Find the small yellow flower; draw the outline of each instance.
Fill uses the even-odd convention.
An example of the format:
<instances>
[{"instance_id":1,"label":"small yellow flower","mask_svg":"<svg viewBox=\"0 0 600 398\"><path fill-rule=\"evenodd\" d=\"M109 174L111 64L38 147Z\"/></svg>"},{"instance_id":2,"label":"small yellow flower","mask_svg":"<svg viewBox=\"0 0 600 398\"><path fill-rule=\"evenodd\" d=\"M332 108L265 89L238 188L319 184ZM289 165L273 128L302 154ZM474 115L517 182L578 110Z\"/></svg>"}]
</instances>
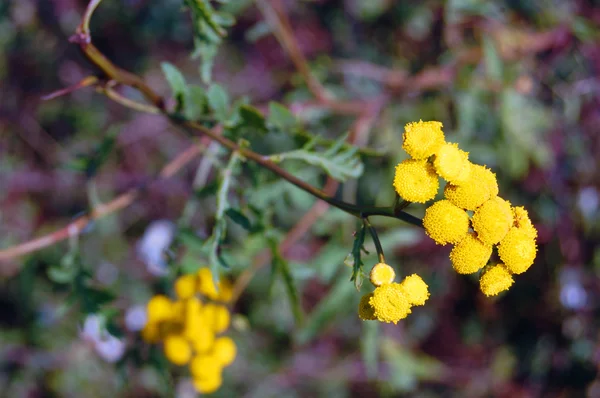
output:
<instances>
[{"instance_id":1,"label":"small yellow flower","mask_svg":"<svg viewBox=\"0 0 600 398\"><path fill-rule=\"evenodd\" d=\"M207 324L201 322L199 323L194 323L194 325L187 330L186 337L188 337L192 344L194 351L198 354L204 354L208 352L212 347L214 343L215 339L215 333L211 330Z\"/></svg>"},{"instance_id":2,"label":"small yellow flower","mask_svg":"<svg viewBox=\"0 0 600 398\"><path fill-rule=\"evenodd\" d=\"M372 292L362 296L358 308L358 315L361 320L373 320L377 319L374 314L374 310L370 303L370 299L374 296Z\"/></svg>"},{"instance_id":3,"label":"small yellow flower","mask_svg":"<svg viewBox=\"0 0 600 398\"><path fill-rule=\"evenodd\" d=\"M511 274L502 263L489 267L483 272L480 278L480 289L488 297L497 295L501 292L509 289L514 282Z\"/></svg>"},{"instance_id":4,"label":"small yellow flower","mask_svg":"<svg viewBox=\"0 0 600 398\"><path fill-rule=\"evenodd\" d=\"M168 360L177 365L184 365L190 361L192 355L192 351L190 345L187 340L183 337L179 335L170 335L165 338L164 343L164 351L166 356Z\"/></svg>"},{"instance_id":5,"label":"small yellow flower","mask_svg":"<svg viewBox=\"0 0 600 398\"><path fill-rule=\"evenodd\" d=\"M477 272L486 265L492 253L492 245L484 243L478 239L474 233L468 233L462 241L455 245L450 254L450 260L455 271L460 274L469 274Z\"/></svg>"},{"instance_id":6,"label":"small yellow flower","mask_svg":"<svg viewBox=\"0 0 600 398\"><path fill-rule=\"evenodd\" d=\"M527 210L523 207L512 207L514 219L514 226L519 229L526 233L527 235L533 239L537 239L537 229L533 225L528 215Z\"/></svg>"},{"instance_id":7,"label":"small yellow flower","mask_svg":"<svg viewBox=\"0 0 600 398\"><path fill-rule=\"evenodd\" d=\"M478 238L483 242L490 245L496 244L504 238L511 227L513 223L513 214L511 210L510 202L509 202L497 196L482 204L474 213L472 220L473 229L477 232Z\"/></svg>"},{"instance_id":8,"label":"small yellow flower","mask_svg":"<svg viewBox=\"0 0 600 398\"><path fill-rule=\"evenodd\" d=\"M215 284L212 273L209 268L204 267L199 269L198 273L197 273L199 281L198 288L198 292L207 297L214 300L218 298L219 293Z\"/></svg>"},{"instance_id":9,"label":"small yellow flower","mask_svg":"<svg viewBox=\"0 0 600 398\"><path fill-rule=\"evenodd\" d=\"M426 301L429 297L428 286L419 275L415 274L406 277L400 284L411 305L424 305Z\"/></svg>"},{"instance_id":10,"label":"small yellow flower","mask_svg":"<svg viewBox=\"0 0 600 398\"><path fill-rule=\"evenodd\" d=\"M395 283L378 286L369 301L374 310L374 314L379 321L388 323L392 322L395 324L400 320L406 318L411 312L411 306L400 284Z\"/></svg>"},{"instance_id":11,"label":"small yellow flower","mask_svg":"<svg viewBox=\"0 0 600 398\"><path fill-rule=\"evenodd\" d=\"M432 165L425 160L419 160L407 159L397 165L395 170L394 185L396 191L400 197L410 202L424 203L434 198L438 191L439 185L438 177Z\"/></svg>"},{"instance_id":12,"label":"small yellow flower","mask_svg":"<svg viewBox=\"0 0 600 398\"><path fill-rule=\"evenodd\" d=\"M217 390L222 385L222 367L217 359L211 355L197 355L192 360L190 364L190 372L193 377L193 384L197 391L204 394L208 394Z\"/></svg>"},{"instance_id":13,"label":"small yellow flower","mask_svg":"<svg viewBox=\"0 0 600 398\"><path fill-rule=\"evenodd\" d=\"M222 374L218 373L205 378L193 378L193 385L197 392L204 394L210 394L214 392L219 389L222 384Z\"/></svg>"},{"instance_id":14,"label":"small yellow flower","mask_svg":"<svg viewBox=\"0 0 600 398\"><path fill-rule=\"evenodd\" d=\"M188 274L179 277L175 282L174 288L177 295L180 299L187 299L192 297L196 293L198 282L197 276L192 274Z\"/></svg>"},{"instance_id":15,"label":"small yellow flower","mask_svg":"<svg viewBox=\"0 0 600 398\"><path fill-rule=\"evenodd\" d=\"M458 243L465 237L468 232L469 226L469 218L466 212L447 200L441 200L436 202L427 208L423 220L423 225L427 234L438 244L444 245L448 243Z\"/></svg>"},{"instance_id":16,"label":"small yellow flower","mask_svg":"<svg viewBox=\"0 0 600 398\"><path fill-rule=\"evenodd\" d=\"M229 327L230 319L230 314L226 306L217 304L209 303L204 306L203 311L203 316L205 321L212 329L216 333L220 333L224 331Z\"/></svg>"},{"instance_id":17,"label":"small yellow flower","mask_svg":"<svg viewBox=\"0 0 600 398\"><path fill-rule=\"evenodd\" d=\"M161 340L161 336L158 323L152 323L148 322L144 327L141 332L141 337L142 335L143 340L149 343L157 343Z\"/></svg>"},{"instance_id":18,"label":"small yellow flower","mask_svg":"<svg viewBox=\"0 0 600 398\"><path fill-rule=\"evenodd\" d=\"M495 175L488 169L481 165L471 164L471 170L469 178L463 183L459 185L451 184L447 184L444 191L445 198L449 200L460 208L468 210L475 210L490 198L497 195L498 189Z\"/></svg>"},{"instance_id":19,"label":"small yellow flower","mask_svg":"<svg viewBox=\"0 0 600 398\"><path fill-rule=\"evenodd\" d=\"M457 144L453 143L446 143L441 145L435 155L434 167L438 175L450 183L459 185L462 183L466 182L470 175L471 168L471 164L468 160L468 153L459 149Z\"/></svg>"},{"instance_id":20,"label":"small yellow flower","mask_svg":"<svg viewBox=\"0 0 600 398\"><path fill-rule=\"evenodd\" d=\"M406 124L403 139L403 149L414 159L425 159L434 154L439 147L444 143L444 134L442 130L442 123L435 121L428 121L426 122L420 121Z\"/></svg>"},{"instance_id":21,"label":"small yellow flower","mask_svg":"<svg viewBox=\"0 0 600 398\"><path fill-rule=\"evenodd\" d=\"M235 359L237 353L237 349L235 343L231 338L227 337L219 337L215 342L213 349L213 355L215 359L219 364L223 366L227 366L231 364Z\"/></svg>"},{"instance_id":22,"label":"small yellow flower","mask_svg":"<svg viewBox=\"0 0 600 398\"><path fill-rule=\"evenodd\" d=\"M148 322L159 322L170 319L173 313L173 304L169 298L163 295L156 295L151 298L147 305L147 314Z\"/></svg>"},{"instance_id":23,"label":"small yellow flower","mask_svg":"<svg viewBox=\"0 0 600 398\"><path fill-rule=\"evenodd\" d=\"M370 279L371 283L375 286L379 286L383 284L391 283L395 277L395 273L393 268L387 264L383 263L377 263L371 270L370 275Z\"/></svg>"},{"instance_id":24,"label":"small yellow flower","mask_svg":"<svg viewBox=\"0 0 600 398\"><path fill-rule=\"evenodd\" d=\"M518 228L513 227L508 232L502 241L498 244L498 254L510 272L516 274L520 274L526 271L533 263L535 259L537 251L536 243L534 238L526 232Z\"/></svg>"}]
</instances>

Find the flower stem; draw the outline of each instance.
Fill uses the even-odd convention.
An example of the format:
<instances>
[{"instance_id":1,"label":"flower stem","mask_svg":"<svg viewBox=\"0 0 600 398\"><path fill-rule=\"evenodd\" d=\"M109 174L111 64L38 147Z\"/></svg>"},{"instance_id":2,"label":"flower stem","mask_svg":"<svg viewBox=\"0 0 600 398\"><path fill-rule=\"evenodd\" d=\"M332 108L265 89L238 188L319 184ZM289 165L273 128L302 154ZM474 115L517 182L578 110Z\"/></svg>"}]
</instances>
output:
<instances>
[{"instance_id":1,"label":"flower stem","mask_svg":"<svg viewBox=\"0 0 600 398\"><path fill-rule=\"evenodd\" d=\"M384 255L382 246L377 233L375 229L371 224L367 217L363 217L363 222L366 228L368 229L374 243L378 257L379 263L385 263L385 257Z\"/></svg>"}]
</instances>

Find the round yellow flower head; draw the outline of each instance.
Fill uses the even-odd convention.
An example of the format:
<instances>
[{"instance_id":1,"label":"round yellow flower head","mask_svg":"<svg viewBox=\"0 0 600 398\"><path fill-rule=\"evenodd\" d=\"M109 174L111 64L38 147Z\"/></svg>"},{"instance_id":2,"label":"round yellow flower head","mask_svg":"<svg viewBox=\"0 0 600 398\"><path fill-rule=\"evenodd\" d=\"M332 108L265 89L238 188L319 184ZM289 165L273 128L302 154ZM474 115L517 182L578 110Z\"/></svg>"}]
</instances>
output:
<instances>
[{"instance_id":1,"label":"round yellow flower head","mask_svg":"<svg viewBox=\"0 0 600 398\"><path fill-rule=\"evenodd\" d=\"M207 379L221 374L223 368L217 358L210 354L202 354L200 355L196 355L192 360L190 364L190 372L194 379Z\"/></svg>"},{"instance_id":2,"label":"round yellow flower head","mask_svg":"<svg viewBox=\"0 0 600 398\"><path fill-rule=\"evenodd\" d=\"M470 175L471 169L471 164L468 160L468 153L459 149L457 144L453 143L446 143L441 145L435 155L434 166L438 175L450 183L458 185L467 181Z\"/></svg>"},{"instance_id":3,"label":"round yellow flower head","mask_svg":"<svg viewBox=\"0 0 600 398\"><path fill-rule=\"evenodd\" d=\"M165 338L164 343L164 349L165 355L169 361L177 365L184 365L190 361L192 355L192 351L190 345L185 338L179 335L170 335Z\"/></svg>"},{"instance_id":4,"label":"round yellow flower head","mask_svg":"<svg viewBox=\"0 0 600 398\"><path fill-rule=\"evenodd\" d=\"M411 305L424 305L426 301L429 297L428 286L419 275L415 274L406 277L400 284Z\"/></svg>"},{"instance_id":5,"label":"round yellow flower head","mask_svg":"<svg viewBox=\"0 0 600 398\"><path fill-rule=\"evenodd\" d=\"M369 302L373 308L375 316L379 321L388 323L392 322L395 324L400 320L406 318L411 312L411 306L400 284L396 283L382 285L376 288Z\"/></svg>"},{"instance_id":6,"label":"round yellow flower head","mask_svg":"<svg viewBox=\"0 0 600 398\"><path fill-rule=\"evenodd\" d=\"M406 124L403 139L403 149L414 159L425 159L434 154L437 150L444 142L444 134L442 130L442 123L435 121L428 121L426 122L420 121Z\"/></svg>"},{"instance_id":7,"label":"round yellow flower head","mask_svg":"<svg viewBox=\"0 0 600 398\"><path fill-rule=\"evenodd\" d=\"M227 366L231 364L235 359L237 353L237 349L235 343L231 338L227 337L220 337L215 341L213 349L213 355L217 362L223 366Z\"/></svg>"},{"instance_id":8,"label":"round yellow flower head","mask_svg":"<svg viewBox=\"0 0 600 398\"><path fill-rule=\"evenodd\" d=\"M157 323L152 323L148 322L144 327L141 332L141 336L143 340L149 343L157 343L160 341L161 337L159 326Z\"/></svg>"},{"instance_id":9,"label":"round yellow flower head","mask_svg":"<svg viewBox=\"0 0 600 398\"><path fill-rule=\"evenodd\" d=\"M498 254L510 272L516 274L520 274L526 271L533 263L536 257L537 249L535 239L531 237L528 233L518 228L513 227L508 232L502 241L498 244Z\"/></svg>"},{"instance_id":10,"label":"round yellow flower head","mask_svg":"<svg viewBox=\"0 0 600 398\"><path fill-rule=\"evenodd\" d=\"M395 171L394 184L395 189L399 196L410 202L424 203L434 198L438 191L439 185L439 180L432 165L425 160L417 160L407 159L398 164Z\"/></svg>"},{"instance_id":11,"label":"round yellow flower head","mask_svg":"<svg viewBox=\"0 0 600 398\"><path fill-rule=\"evenodd\" d=\"M186 333L186 337L190 340L193 346L195 352L199 354L203 354L209 351L212 347L214 343L215 339L215 334L213 330L205 323L201 321L200 323L195 323L194 327L189 329L189 333Z\"/></svg>"},{"instance_id":12,"label":"round yellow flower head","mask_svg":"<svg viewBox=\"0 0 600 398\"><path fill-rule=\"evenodd\" d=\"M511 210L510 202L509 202L497 196L482 204L474 213L472 220L473 229L477 232L478 238L483 242L490 245L496 244L504 238L511 227L513 223L513 214Z\"/></svg>"},{"instance_id":13,"label":"round yellow flower head","mask_svg":"<svg viewBox=\"0 0 600 398\"><path fill-rule=\"evenodd\" d=\"M519 229L525 232L529 236L534 239L538 238L537 237L537 230L533 225L528 215L527 210L523 207L514 207L512 208L514 219L514 226Z\"/></svg>"},{"instance_id":14,"label":"round yellow flower head","mask_svg":"<svg viewBox=\"0 0 600 398\"><path fill-rule=\"evenodd\" d=\"M438 244L444 245L448 243L458 243L467 235L469 227L469 218L466 212L447 200L441 200L436 202L427 208L423 220L423 225L428 236L430 237Z\"/></svg>"},{"instance_id":15,"label":"round yellow flower head","mask_svg":"<svg viewBox=\"0 0 600 398\"><path fill-rule=\"evenodd\" d=\"M450 254L450 260L455 271L460 274L469 274L477 272L486 265L492 253L492 245L484 243L478 239L474 233L468 233L462 241L455 245Z\"/></svg>"},{"instance_id":16,"label":"round yellow flower head","mask_svg":"<svg viewBox=\"0 0 600 398\"><path fill-rule=\"evenodd\" d=\"M219 389L222 384L222 375L219 373L206 378L193 378L192 382L194 387L196 391L202 394L210 394L214 392Z\"/></svg>"},{"instance_id":17,"label":"round yellow flower head","mask_svg":"<svg viewBox=\"0 0 600 398\"><path fill-rule=\"evenodd\" d=\"M214 300L218 298L219 293L215 284L212 273L209 268L204 267L199 269L198 273L197 273L199 281L198 288L198 292L207 297Z\"/></svg>"},{"instance_id":18,"label":"round yellow flower head","mask_svg":"<svg viewBox=\"0 0 600 398\"><path fill-rule=\"evenodd\" d=\"M495 176L490 170L481 165L471 164L471 170L469 178L463 183L459 185L453 184L447 184L444 191L445 197L459 207L468 210L475 210L491 197L496 196L498 192L498 188Z\"/></svg>"},{"instance_id":19,"label":"round yellow flower head","mask_svg":"<svg viewBox=\"0 0 600 398\"><path fill-rule=\"evenodd\" d=\"M372 292L362 296L358 308L358 315L361 320L373 320L377 319L374 314L374 310L370 303L370 299L374 296Z\"/></svg>"},{"instance_id":20,"label":"round yellow flower head","mask_svg":"<svg viewBox=\"0 0 600 398\"><path fill-rule=\"evenodd\" d=\"M511 274L502 263L489 267L483 272L480 278L480 289L488 297L497 295L501 292L509 289L514 282Z\"/></svg>"},{"instance_id":21,"label":"round yellow flower head","mask_svg":"<svg viewBox=\"0 0 600 398\"><path fill-rule=\"evenodd\" d=\"M173 304L169 298L163 295L156 295L150 299L147 305L147 318L149 323L159 322L167 320L171 318L173 313Z\"/></svg>"},{"instance_id":22,"label":"round yellow flower head","mask_svg":"<svg viewBox=\"0 0 600 398\"><path fill-rule=\"evenodd\" d=\"M180 299L188 299L194 296L196 292L198 283L197 276L192 274L185 274L187 275L180 276L175 282L174 288L177 295Z\"/></svg>"},{"instance_id":23,"label":"round yellow flower head","mask_svg":"<svg viewBox=\"0 0 600 398\"><path fill-rule=\"evenodd\" d=\"M224 331L228 328L230 321L230 314L226 306L217 304L209 303L204 306L203 310L203 314L205 322L212 327L215 333L220 333Z\"/></svg>"},{"instance_id":24,"label":"round yellow flower head","mask_svg":"<svg viewBox=\"0 0 600 398\"><path fill-rule=\"evenodd\" d=\"M383 263L378 263L371 268L370 276L370 280L373 285L376 286L393 282L395 276L395 272L393 268L387 264Z\"/></svg>"}]
</instances>

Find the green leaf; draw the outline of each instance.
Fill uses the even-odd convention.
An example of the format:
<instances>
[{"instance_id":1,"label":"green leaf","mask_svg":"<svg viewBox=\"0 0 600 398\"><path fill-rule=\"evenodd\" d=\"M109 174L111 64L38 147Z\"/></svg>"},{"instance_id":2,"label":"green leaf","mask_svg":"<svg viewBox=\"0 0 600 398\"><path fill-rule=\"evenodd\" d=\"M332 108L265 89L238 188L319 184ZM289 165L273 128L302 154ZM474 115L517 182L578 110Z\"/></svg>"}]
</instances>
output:
<instances>
[{"instance_id":1,"label":"green leaf","mask_svg":"<svg viewBox=\"0 0 600 398\"><path fill-rule=\"evenodd\" d=\"M207 102L206 94L203 88L199 86L195 85L191 85L187 87L184 104L184 116L189 120L196 120L201 117L204 113Z\"/></svg>"},{"instance_id":2,"label":"green leaf","mask_svg":"<svg viewBox=\"0 0 600 398\"><path fill-rule=\"evenodd\" d=\"M278 103L274 102L269 102L269 115L267 120L268 126L281 130L287 130L292 129L297 126L297 120L294 115L290 112L288 108Z\"/></svg>"},{"instance_id":3,"label":"green leaf","mask_svg":"<svg viewBox=\"0 0 600 398\"><path fill-rule=\"evenodd\" d=\"M361 224L360 230L356 233L351 254L353 258L353 269L351 279L354 283L357 290L360 290L363 282L364 275L362 269L363 265L364 265L361 259L361 252L363 249L366 233L366 228L364 224Z\"/></svg>"},{"instance_id":4,"label":"green leaf","mask_svg":"<svg viewBox=\"0 0 600 398\"><path fill-rule=\"evenodd\" d=\"M105 135L100 143L96 145L94 149L88 154L77 155L75 159L69 162L66 167L72 170L82 171L85 172L87 178L91 178L95 176L102 166L109 158L115 146L118 133L118 128L112 127Z\"/></svg>"},{"instance_id":5,"label":"green leaf","mask_svg":"<svg viewBox=\"0 0 600 398\"><path fill-rule=\"evenodd\" d=\"M187 87L185 79L182 73L173 65L167 62L161 63L161 68L170 87L172 92L173 97L177 99L179 102L183 102L187 91Z\"/></svg>"},{"instance_id":6,"label":"green leaf","mask_svg":"<svg viewBox=\"0 0 600 398\"><path fill-rule=\"evenodd\" d=\"M228 208L225 212L225 213L230 219L243 228L248 231L252 230L252 226L250 221L242 212L237 209L232 208Z\"/></svg>"},{"instance_id":7,"label":"green leaf","mask_svg":"<svg viewBox=\"0 0 600 398\"><path fill-rule=\"evenodd\" d=\"M501 82L503 77L503 65L502 60L496 48L493 40L488 36L484 36L483 41L483 52L484 60L488 77L497 82Z\"/></svg>"},{"instance_id":8,"label":"green leaf","mask_svg":"<svg viewBox=\"0 0 600 398\"><path fill-rule=\"evenodd\" d=\"M216 119L222 122L226 121L229 113L229 97L227 93L220 85L216 84L212 84L209 89L207 93L208 101L210 107L214 112Z\"/></svg>"},{"instance_id":9,"label":"green leaf","mask_svg":"<svg viewBox=\"0 0 600 398\"><path fill-rule=\"evenodd\" d=\"M257 108L244 104L239 107L239 114L241 118L241 123L243 123L244 127L248 127L253 128L257 130L262 133L266 133L268 131L264 116L260 112Z\"/></svg>"},{"instance_id":10,"label":"green leaf","mask_svg":"<svg viewBox=\"0 0 600 398\"><path fill-rule=\"evenodd\" d=\"M272 255L273 269L275 275L280 275L284 283L288 297L296 322L301 324L303 316L299 298L299 295L292 276L288 262L282 256L279 249L279 242L274 238L269 238L269 244Z\"/></svg>"}]
</instances>

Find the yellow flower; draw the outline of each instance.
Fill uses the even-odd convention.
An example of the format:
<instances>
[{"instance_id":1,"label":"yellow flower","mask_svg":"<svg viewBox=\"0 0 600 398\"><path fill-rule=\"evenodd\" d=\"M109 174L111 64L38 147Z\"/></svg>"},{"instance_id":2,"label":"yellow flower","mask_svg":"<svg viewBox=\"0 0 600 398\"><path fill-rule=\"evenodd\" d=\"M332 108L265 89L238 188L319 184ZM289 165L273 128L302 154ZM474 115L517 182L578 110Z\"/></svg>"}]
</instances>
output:
<instances>
[{"instance_id":1,"label":"yellow flower","mask_svg":"<svg viewBox=\"0 0 600 398\"><path fill-rule=\"evenodd\" d=\"M204 267L199 269L198 274L199 283L198 286L198 292L207 297L211 299L216 300L218 296L217 286L215 285L212 273L209 268Z\"/></svg>"},{"instance_id":2,"label":"yellow flower","mask_svg":"<svg viewBox=\"0 0 600 398\"><path fill-rule=\"evenodd\" d=\"M228 310L225 306L217 304L209 303L204 306L203 311L203 315L204 319L209 326L216 333L220 333L224 331L228 328L230 321L230 314Z\"/></svg>"},{"instance_id":3,"label":"yellow flower","mask_svg":"<svg viewBox=\"0 0 600 398\"><path fill-rule=\"evenodd\" d=\"M231 299L233 295L233 285L229 281L225 279L221 279L218 285L219 289L218 294L216 300L221 302L228 303Z\"/></svg>"},{"instance_id":4,"label":"yellow flower","mask_svg":"<svg viewBox=\"0 0 600 398\"><path fill-rule=\"evenodd\" d=\"M442 130L442 123L435 121L428 121L426 122L420 121L406 124L403 139L403 149L414 159L425 159L434 154L439 147L444 143L444 134Z\"/></svg>"},{"instance_id":5,"label":"yellow flower","mask_svg":"<svg viewBox=\"0 0 600 398\"><path fill-rule=\"evenodd\" d=\"M400 320L406 318L411 312L411 306L400 284L395 283L378 286L369 301L374 310L377 320L388 323L392 322L395 324Z\"/></svg>"},{"instance_id":6,"label":"yellow flower","mask_svg":"<svg viewBox=\"0 0 600 398\"><path fill-rule=\"evenodd\" d=\"M478 238L483 242L490 245L494 245L501 241L506 235L513 223L513 214L511 210L510 202L507 201L497 196L482 204L474 213L472 220L473 229L477 232Z\"/></svg>"},{"instance_id":7,"label":"yellow flower","mask_svg":"<svg viewBox=\"0 0 600 398\"><path fill-rule=\"evenodd\" d=\"M423 225L427 234L438 244L444 245L448 243L457 243L465 237L468 232L469 224L469 218L467 213L447 200L439 200L426 209L423 221Z\"/></svg>"},{"instance_id":8,"label":"yellow flower","mask_svg":"<svg viewBox=\"0 0 600 398\"><path fill-rule=\"evenodd\" d=\"M518 228L513 227L508 232L502 241L498 244L498 253L501 259L509 270L515 274L519 274L525 272L533 263L536 256L537 249L535 241L528 233Z\"/></svg>"},{"instance_id":9,"label":"yellow flower","mask_svg":"<svg viewBox=\"0 0 600 398\"><path fill-rule=\"evenodd\" d=\"M190 372L193 377L193 383L196 390L203 394L208 394L217 390L222 385L222 367L217 359L211 355L196 355L190 364Z\"/></svg>"},{"instance_id":10,"label":"yellow flower","mask_svg":"<svg viewBox=\"0 0 600 398\"><path fill-rule=\"evenodd\" d=\"M156 295L150 299L147 305L147 314L148 322L159 322L170 319L173 313L173 304L169 298L163 295Z\"/></svg>"},{"instance_id":11,"label":"yellow flower","mask_svg":"<svg viewBox=\"0 0 600 398\"><path fill-rule=\"evenodd\" d=\"M202 394L210 394L214 392L219 389L222 384L222 377L220 373L218 373L206 378L193 378L193 385L196 390L197 391Z\"/></svg>"},{"instance_id":12,"label":"yellow flower","mask_svg":"<svg viewBox=\"0 0 600 398\"><path fill-rule=\"evenodd\" d=\"M377 319L374 314L374 310L370 303L370 299L374 296L372 292L362 296L358 308L358 315L361 320L373 320Z\"/></svg>"},{"instance_id":13,"label":"yellow flower","mask_svg":"<svg viewBox=\"0 0 600 398\"><path fill-rule=\"evenodd\" d=\"M471 169L471 164L468 160L468 153L459 149L457 144L453 143L444 143L438 150L435 155L434 166L437 174L448 182L459 185L460 184L466 182L470 175Z\"/></svg>"},{"instance_id":14,"label":"yellow flower","mask_svg":"<svg viewBox=\"0 0 600 398\"><path fill-rule=\"evenodd\" d=\"M383 263L377 263L371 270L370 275L370 279L371 283L375 286L379 286L383 284L391 283L395 277L395 273L393 268L387 264Z\"/></svg>"},{"instance_id":15,"label":"yellow flower","mask_svg":"<svg viewBox=\"0 0 600 398\"><path fill-rule=\"evenodd\" d=\"M237 353L237 349L235 343L231 338L227 337L219 337L215 342L213 349L213 355L216 361L223 366L227 366L231 364L235 359Z\"/></svg>"},{"instance_id":16,"label":"yellow flower","mask_svg":"<svg viewBox=\"0 0 600 398\"><path fill-rule=\"evenodd\" d=\"M526 233L530 238L537 239L537 230L533 225L528 215L527 210L523 207L512 207L514 219L514 226L519 229Z\"/></svg>"},{"instance_id":17,"label":"yellow flower","mask_svg":"<svg viewBox=\"0 0 600 398\"><path fill-rule=\"evenodd\" d=\"M148 322L144 327L141 332L141 337L142 335L143 340L149 343L157 343L161 340L161 336L158 323L154 323Z\"/></svg>"},{"instance_id":18,"label":"yellow flower","mask_svg":"<svg viewBox=\"0 0 600 398\"><path fill-rule=\"evenodd\" d=\"M480 290L487 296L495 296L501 292L509 289L514 282L511 274L502 263L489 267L483 272L480 278Z\"/></svg>"},{"instance_id":19,"label":"yellow flower","mask_svg":"<svg viewBox=\"0 0 600 398\"><path fill-rule=\"evenodd\" d=\"M406 277L400 284L411 305L424 305L426 301L429 297L428 286L419 275L415 274Z\"/></svg>"},{"instance_id":20,"label":"yellow flower","mask_svg":"<svg viewBox=\"0 0 600 398\"><path fill-rule=\"evenodd\" d=\"M469 274L477 272L486 265L492 253L492 245L484 243L478 239L474 233L468 233L462 241L455 245L450 254L450 260L455 271L460 274Z\"/></svg>"},{"instance_id":21,"label":"yellow flower","mask_svg":"<svg viewBox=\"0 0 600 398\"><path fill-rule=\"evenodd\" d=\"M192 297L196 293L198 282L196 275L191 274L187 274L179 277L175 282L175 291L177 295L180 299L187 299Z\"/></svg>"},{"instance_id":22,"label":"yellow flower","mask_svg":"<svg viewBox=\"0 0 600 398\"><path fill-rule=\"evenodd\" d=\"M164 349L165 355L169 361L177 365L184 365L190 361L192 355L192 351L190 345L187 340L183 337L179 335L170 335L165 338L164 343Z\"/></svg>"},{"instance_id":23,"label":"yellow flower","mask_svg":"<svg viewBox=\"0 0 600 398\"><path fill-rule=\"evenodd\" d=\"M439 185L438 177L432 165L425 160L417 160L407 159L397 165L395 170L394 185L396 191L400 197L410 202L424 203L434 198L438 191Z\"/></svg>"},{"instance_id":24,"label":"yellow flower","mask_svg":"<svg viewBox=\"0 0 600 398\"><path fill-rule=\"evenodd\" d=\"M490 198L497 195L498 189L495 175L488 169L481 165L471 164L471 170L469 178L463 183L459 185L451 184L447 184L444 191L445 198L449 200L459 207L468 210L475 210Z\"/></svg>"},{"instance_id":25,"label":"yellow flower","mask_svg":"<svg viewBox=\"0 0 600 398\"><path fill-rule=\"evenodd\" d=\"M194 351L199 354L203 354L209 351L212 347L214 343L215 339L215 335L208 325L202 322L196 323L196 322L187 330L186 337L188 337L192 344Z\"/></svg>"}]
</instances>

